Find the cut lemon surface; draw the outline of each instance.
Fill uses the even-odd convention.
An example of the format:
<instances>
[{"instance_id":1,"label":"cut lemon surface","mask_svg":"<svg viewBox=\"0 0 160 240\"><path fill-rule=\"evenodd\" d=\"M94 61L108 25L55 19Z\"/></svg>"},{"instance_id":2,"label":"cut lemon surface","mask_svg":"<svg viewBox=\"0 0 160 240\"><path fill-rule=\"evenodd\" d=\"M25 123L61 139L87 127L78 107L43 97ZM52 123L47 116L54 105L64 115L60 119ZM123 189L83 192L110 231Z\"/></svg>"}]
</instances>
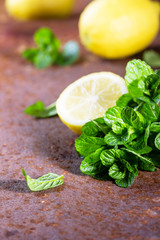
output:
<instances>
[{"instance_id":1,"label":"cut lemon surface","mask_svg":"<svg viewBox=\"0 0 160 240\"><path fill-rule=\"evenodd\" d=\"M124 79L117 75L113 73L109 72L101 72L97 73L93 73L85 76L74 82L67 87L61 94L58 99L56 103L57 112L59 116L63 123L69 127L73 132L80 134L81 132L81 127L87 122L93 119L104 116L104 114L108 108L112 107L116 104L116 100L123 94L127 92L127 87L126 87Z\"/></svg>"}]
</instances>

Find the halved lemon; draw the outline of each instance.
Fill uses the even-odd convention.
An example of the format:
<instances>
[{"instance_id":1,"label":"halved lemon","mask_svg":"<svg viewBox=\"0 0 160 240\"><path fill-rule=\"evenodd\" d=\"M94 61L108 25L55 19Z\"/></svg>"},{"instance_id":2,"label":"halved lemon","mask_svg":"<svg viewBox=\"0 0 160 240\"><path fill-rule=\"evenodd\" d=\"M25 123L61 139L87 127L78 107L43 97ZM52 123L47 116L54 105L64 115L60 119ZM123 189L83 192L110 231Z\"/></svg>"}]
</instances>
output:
<instances>
[{"instance_id":1,"label":"halved lemon","mask_svg":"<svg viewBox=\"0 0 160 240\"><path fill-rule=\"evenodd\" d=\"M117 75L113 73L109 72L99 72L97 73L93 73L85 76L74 82L67 87L60 95L56 103L57 112L59 116L63 123L69 127L73 132L80 134L81 132L81 127L87 122L93 119L104 116L104 114L108 108L112 107L116 104L116 100L123 94L127 92L127 87L126 87L124 79Z\"/></svg>"}]
</instances>

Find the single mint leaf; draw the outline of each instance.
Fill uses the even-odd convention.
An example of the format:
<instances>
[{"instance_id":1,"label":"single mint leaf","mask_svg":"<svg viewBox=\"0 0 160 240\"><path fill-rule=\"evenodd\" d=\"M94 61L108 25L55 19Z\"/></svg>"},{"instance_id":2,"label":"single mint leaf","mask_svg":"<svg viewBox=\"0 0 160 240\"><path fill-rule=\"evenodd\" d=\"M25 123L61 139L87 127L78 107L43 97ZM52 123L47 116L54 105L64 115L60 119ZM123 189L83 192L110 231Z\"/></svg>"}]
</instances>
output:
<instances>
[{"instance_id":1,"label":"single mint leaf","mask_svg":"<svg viewBox=\"0 0 160 240\"><path fill-rule=\"evenodd\" d=\"M29 115L33 116L37 118L45 118L52 117L57 115L56 106L56 102L52 104L47 107L45 107L44 103L40 101L37 101L36 103L30 106L25 109L25 113Z\"/></svg>"},{"instance_id":2,"label":"single mint leaf","mask_svg":"<svg viewBox=\"0 0 160 240\"><path fill-rule=\"evenodd\" d=\"M31 177L27 175L24 169L22 169L22 172L26 180L28 186L31 191L40 191L56 187L63 184L63 180L64 176L62 175L60 176L56 174L50 173L47 174L40 177L36 179L32 179Z\"/></svg>"},{"instance_id":3,"label":"single mint leaf","mask_svg":"<svg viewBox=\"0 0 160 240\"><path fill-rule=\"evenodd\" d=\"M150 91L147 89L146 80L145 78L141 78L138 83L138 88L145 94L149 96L150 96ZM150 74L149 76L151 76Z\"/></svg>"},{"instance_id":4,"label":"single mint leaf","mask_svg":"<svg viewBox=\"0 0 160 240\"><path fill-rule=\"evenodd\" d=\"M38 53L39 53L39 49L29 49L25 50L22 54L22 56L25 60L26 59L31 62L34 63L34 60Z\"/></svg>"},{"instance_id":5,"label":"single mint leaf","mask_svg":"<svg viewBox=\"0 0 160 240\"><path fill-rule=\"evenodd\" d=\"M65 44L63 49L62 52L60 52L58 57L57 58L55 62L57 65L64 66L71 65L76 62L79 57L79 54L80 52L78 43L74 41L70 41Z\"/></svg>"},{"instance_id":6,"label":"single mint leaf","mask_svg":"<svg viewBox=\"0 0 160 240\"><path fill-rule=\"evenodd\" d=\"M128 89L129 93L132 97L134 100L135 102L136 100L136 99L144 96L144 90L141 86L140 88L139 81L140 80L136 80L132 81L128 86Z\"/></svg>"},{"instance_id":7,"label":"single mint leaf","mask_svg":"<svg viewBox=\"0 0 160 240\"><path fill-rule=\"evenodd\" d=\"M150 131L153 132L155 132L160 133L160 122L155 122L151 123L150 127Z\"/></svg>"},{"instance_id":8,"label":"single mint leaf","mask_svg":"<svg viewBox=\"0 0 160 240\"><path fill-rule=\"evenodd\" d=\"M133 183L135 179L135 175L131 172L128 171L126 174L125 178L124 178L120 180L115 180L116 185L118 185L120 187L126 188L131 186Z\"/></svg>"},{"instance_id":9,"label":"single mint leaf","mask_svg":"<svg viewBox=\"0 0 160 240\"><path fill-rule=\"evenodd\" d=\"M41 28L35 32L34 36L34 40L36 44L37 44L39 48L47 50L46 49L50 46L52 46L52 49L53 47L56 51L58 50L60 46L60 42L59 41L55 36L52 31L48 28Z\"/></svg>"},{"instance_id":10,"label":"single mint leaf","mask_svg":"<svg viewBox=\"0 0 160 240\"><path fill-rule=\"evenodd\" d=\"M33 64L38 68L41 69L46 68L52 65L54 61L53 55L54 57L54 55L48 53L48 52L40 50L34 58Z\"/></svg>"},{"instance_id":11,"label":"single mint leaf","mask_svg":"<svg viewBox=\"0 0 160 240\"><path fill-rule=\"evenodd\" d=\"M105 114L104 119L105 123L110 127L112 127L112 124L116 122L123 123L123 121L121 117L121 114L122 108L121 108L117 106L113 107L112 107L107 110Z\"/></svg>"},{"instance_id":12,"label":"single mint leaf","mask_svg":"<svg viewBox=\"0 0 160 240\"><path fill-rule=\"evenodd\" d=\"M127 131L127 125L123 123L124 124L117 122L116 122L112 124L112 130L115 134L120 135L125 134L123 133Z\"/></svg>"},{"instance_id":13,"label":"single mint leaf","mask_svg":"<svg viewBox=\"0 0 160 240\"><path fill-rule=\"evenodd\" d=\"M146 80L148 87L149 91L150 90L152 98L154 98L157 94L160 88L160 78L159 74L153 74L149 76L148 76Z\"/></svg>"},{"instance_id":14,"label":"single mint leaf","mask_svg":"<svg viewBox=\"0 0 160 240\"><path fill-rule=\"evenodd\" d=\"M140 99L140 101L139 105L134 109L139 109L139 108L143 103L143 102L151 104L150 103L152 102L150 97L148 96L140 96L142 97L137 97L137 101L138 103Z\"/></svg>"},{"instance_id":15,"label":"single mint leaf","mask_svg":"<svg viewBox=\"0 0 160 240\"><path fill-rule=\"evenodd\" d=\"M149 75L154 74L154 72L150 66L148 64L141 60L133 59L135 60L133 60L129 62L128 63L126 69L126 73L125 78L127 86L131 84L131 82L135 81L136 80L143 78L141 77L145 78Z\"/></svg>"},{"instance_id":16,"label":"single mint leaf","mask_svg":"<svg viewBox=\"0 0 160 240\"><path fill-rule=\"evenodd\" d=\"M101 161L104 166L109 167L113 165L116 161L120 161L118 160L125 157L125 155L126 155L124 151L117 149L108 149L110 150L106 150L102 151L101 155L100 156Z\"/></svg>"},{"instance_id":17,"label":"single mint leaf","mask_svg":"<svg viewBox=\"0 0 160 240\"><path fill-rule=\"evenodd\" d=\"M105 143L103 138L97 137L93 137L87 136L83 134L78 138L76 139L75 144L76 150L79 154L81 156L85 157L91 154L92 153L93 153L98 149L106 145L106 143Z\"/></svg>"},{"instance_id":18,"label":"single mint leaf","mask_svg":"<svg viewBox=\"0 0 160 240\"><path fill-rule=\"evenodd\" d=\"M160 76L160 69L156 69L155 72L156 75Z\"/></svg>"},{"instance_id":19,"label":"single mint leaf","mask_svg":"<svg viewBox=\"0 0 160 240\"><path fill-rule=\"evenodd\" d=\"M105 135L104 140L107 145L112 146L122 145L123 143L121 139L121 136L116 134L112 131L109 132L109 133Z\"/></svg>"},{"instance_id":20,"label":"single mint leaf","mask_svg":"<svg viewBox=\"0 0 160 240\"><path fill-rule=\"evenodd\" d=\"M150 172L156 171L156 167L152 164L147 164L141 161L139 161L138 166L139 169L141 170L148 171L152 171Z\"/></svg>"},{"instance_id":21,"label":"single mint leaf","mask_svg":"<svg viewBox=\"0 0 160 240\"><path fill-rule=\"evenodd\" d=\"M156 103L152 102L150 104L148 103L144 103L140 106L139 111L144 117L146 119L152 122L158 121L160 113L160 108Z\"/></svg>"},{"instance_id":22,"label":"single mint leaf","mask_svg":"<svg viewBox=\"0 0 160 240\"><path fill-rule=\"evenodd\" d=\"M138 176L138 172L137 165L133 164L135 165L131 165L131 160L130 162L122 158L120 159L121 165L122 163L124 167L130 172L131 172L136 176Z\"/></svg>"},{"instance_id":23,"label":"single mint leaf","mask_svg":"<svg viewBox=\"0 0 160 240\"><path fill-rule=\"evenodd\" d=\"M139 130L145 127L146 126L146 122L144 117L140 113L136 111L132 108L127 106L128 107L123 108L121 114L121 116L124 122L130 126L131 126L136 129L140 129Z\"/></svg>"},{"instance_id":24,"label":"single mint leaf","mask_svg":"<svg viewBox=\"0 0 160 240\"><path fill-rule=\"evenodd\" d=\"M127 132L125 132L121 137L121 141L124 143L122 144L130 142L138 137L141 131L138 131L131 126L128 126Z\"/></svg>"},{"instance_id":25,"label":"single mint leaf","mask_svg":"<svg viewBox=\"0 0 160 240\"><path fill-rule=\"evenodd\" d=\"M116 102L116 105L119 107L125 107L131 104L132 98L132 97L129 93L125 93L127 94L123 94Z\"/></svg>"},{"instance_id":26,"label":"single mint leaf","mask_svg":"<svg viewBox=\"0 0 160 240\"><path fill-rule=\"evenodd\" d=\"M141 147L139 144L141 143L139 140L139 138L136 143L136 144L133 145L124 143L124 146L128 149L135 152L135 153L142 154L146 154L151 152L152 151L152 147L148 146L144 146L143 143L145 142L142 142L142 143ZM143 138L142 140L143 141Z\"/></svg>"},{"instance_id":27,"label":"single mint leaf","mask_svg":"<svg viewBox=\"0 0 160 240\"><path fill-rule=\"evenodd\" d=\"M101 152L105 149L103 147L98 149L93 153L92 153L86 157L85 158L81 163L80 168L80 169L83 173L88 175L90 176L94 176L94 178L97 174L98 175L102 173L106 173L106 177L108 174L107 174L108 172L106 167L102 165L100 158L100 156Z\"/></svg>"},{"instance_id":28,"label":"single mint leaf","mask_svg":"<svg viewBox=\"0 0 160 240\"><path fill-rule=\"evenodd\" d=\"M147 156L143 155L141 155L141 154L136 152L135 150L131 150L126 148L122 148L122 150L126 151L133 154L133 155L137 156L139 160L140 160L144 163L146 164L150 164L154 165L152 159Z\"/></svg>"},{"instance_id":29,"label":"single mint leaf","mask_svg":"<svg viewBox=\"0 0 160 240\"><path fill-rule=\"evenodd\" d=\"M155 67L160 67L160 54L153 50L147 50L149 51L145 51L143 54L143 60L147 63L152 67L157 68Z\"/></svg>"},{"instance_id":30,"label":"single mint leaf","mask_svg":"<svg viewBox=\"0 0 160 240\"><path fill-rule=\"evenodd\" d=\"M93 120L92 120L88 122L83 126L81 130L83 134L87 135L88 136L100 137L104 137L106 133L107 134L109 132L110 128L105 124L104 119L105 118L98 118Z\"/></svg>"},{"instance_id":31,"label":"single mint leaf","mask_svg":"<svg viewBox=\"0 0 160 240\"><path fill-rule=\"evenodd\" d=\"M157 94L153 99L154 102L160 106L160 94Z\"/></svg>"},{"instance_id":32,"label":"single mint leaf","mask_svg":"<svg viewBox=\"0 0 160 240\"><path fill-rule=\"evenodd\" d=\"M155 145L158 150L160 150L160 133L158 133L155 139Z\"/></svg>"},{"instance_id":33,"label":"single mint leaf","mask_svg":"<svg viewBox=\"0 0 160 240\"><path fill-rule=\"evenodd\" d=\"M148 126L143 133L138 135L137 138L131 141L128 141L128 143L124 142L124 146L128 149L135 151L137 153L142 154L146 154L152 151L152 148L151 147L147 145L149 137L150 131L150 125L148 125Z\"/></svg>"},{"instance_id":34,"label":"single mint leaf","mask_svg":"<svg viewBox=\"0 0 160 240\"><path fill-rule=\"evenodd\" d=\"M114 179L123 179L125 177L126 173L126 168L125 168L119 164L118 163L114 163L109 169L109 176Z\"/></svg>"}]
</instances>

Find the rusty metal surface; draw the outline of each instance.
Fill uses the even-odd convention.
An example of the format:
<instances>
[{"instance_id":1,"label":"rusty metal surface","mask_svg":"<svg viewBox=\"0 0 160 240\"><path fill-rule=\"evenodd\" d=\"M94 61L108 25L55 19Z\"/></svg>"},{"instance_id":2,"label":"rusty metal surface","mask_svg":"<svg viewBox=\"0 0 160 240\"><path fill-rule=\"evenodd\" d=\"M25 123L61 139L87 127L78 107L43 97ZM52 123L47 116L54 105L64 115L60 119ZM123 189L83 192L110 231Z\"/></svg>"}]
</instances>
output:
<instances>
[{"instance_id":1,"label":"rusty metal surface","mask_svg":"<svg viewBox=\"0 0 160 240\"><path fill-rule=\"evenodd\" d=\"M64 126L58 118L39 120L26 116L23 112L26 107L38 100L44 101L46 105L55 101L62 90L69 84L83 75L97 71L112 71L123 76L128 59L121 61L109 61L100 59L87 52L81 47L82 56L79 62L71 67L58 68L54 66L46 70L37 70L20 57L20 52L23 48L32 44L32 34L39 26L50 26L62 42L72 39L79 41L77 23L78 25L78 6L75 14L69 20L55 20L24 22L18 22L10 18L6 13L3 5L4 1L0 1L0 123L0 239L23 240L102 240L110 239L126 240L160 240L160 169L155 172L140 172L133 185L127 189L118 188L114 183L96 180L82 174L79 169L80 160L76 153L74 146L74 141L77 136ZM30 192L21 173L23 167L32 178L51 172L64 175L64 184L56 188L41 192ZM154 42L152 46L160 48L160 34ZM80 2L85 5L85 0Z\"/></svg>"}]
</instances>

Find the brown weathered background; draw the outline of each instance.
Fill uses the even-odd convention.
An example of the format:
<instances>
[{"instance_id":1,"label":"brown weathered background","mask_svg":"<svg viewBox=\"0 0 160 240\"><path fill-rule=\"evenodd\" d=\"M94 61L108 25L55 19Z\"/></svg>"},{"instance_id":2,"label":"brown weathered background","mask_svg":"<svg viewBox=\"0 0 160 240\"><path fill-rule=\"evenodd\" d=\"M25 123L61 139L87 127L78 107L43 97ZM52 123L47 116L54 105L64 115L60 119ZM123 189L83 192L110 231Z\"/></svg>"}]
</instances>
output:
<instances>
[{"instance_id":1,"label":"brown weathered background","mask_svg":"<svg viewBox=\"0 0 160 240\"><path fill-rule=\"evenodd\" d=\"M26 22L19 22L9 17L4 8L4 1L0 0L0 7L0 240L6 239L17 240L104 240L112 239L123 240L160 240L160 169L155 172L140 172L133 185L127 189L118 188L113 182L103 182L84 175L79 170L81 160L76 154L74 143L77 136L61 123L58 117L44 120L37 120L24 114L24 108L38 100L43 100L46 105L55 101L63 89L69 84L85 74L98 71L110 71L124 76L126 63L131 59L110 61L101 59L84 50L81 45L81 58L78 63L72 66L62 68L54 66L45 70L38 70L20 57L20 53L25 47L33 45L32 36L35 30L43 26L50 27L63 43L72 39L79 42L78 29L78 15L88 1L78 0L74 13L68 20L49 20ZM21 173L23 167L32 178L51 172L64 175L64 184L54 189L41 192L30 192ZM160 51L160 34L151 46ZM141 58L141 54L132 57Z\"/></svg>"}]
</instances>

